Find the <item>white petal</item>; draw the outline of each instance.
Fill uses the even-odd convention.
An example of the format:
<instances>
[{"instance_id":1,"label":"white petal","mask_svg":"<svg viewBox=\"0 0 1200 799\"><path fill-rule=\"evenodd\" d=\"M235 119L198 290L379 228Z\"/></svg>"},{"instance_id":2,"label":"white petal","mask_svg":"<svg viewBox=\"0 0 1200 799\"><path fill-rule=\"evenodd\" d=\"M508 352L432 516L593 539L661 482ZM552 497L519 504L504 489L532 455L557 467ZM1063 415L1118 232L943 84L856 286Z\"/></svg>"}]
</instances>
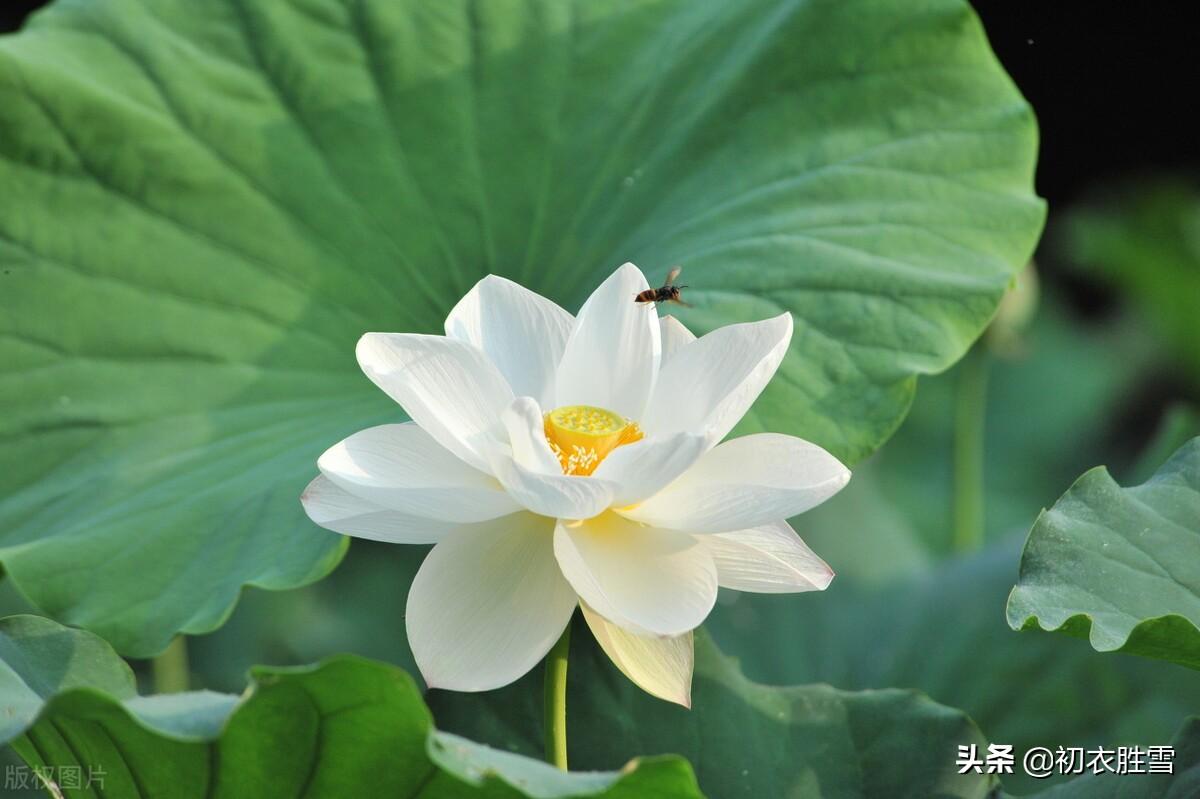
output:
<instances>
[{"instance_id":1,"label":"white petal","mask_svg":"<svg viewBox=\"0 0 1200 799\"><path fill-rule=\"evenodd\" d=\"M613 506L620 507L631 505L655 494L690 468L708 447L707 437L688 433L678 433L673 435L652 437L619 447L612 451L593 473L593 477L613 481L618 487L613 499Z\"/></svg>"},{"instance_id":2,"label":"white petal","mask_svg":"<svg viewBox=\"0 0 1200 799\"><path fill-rule=\"evenodd\" d=\"M708 550L716 566L720 586L736 590L763 593L791 593L826 589L835 575L832 569L805 544L785 521L749 529L695 537L698 544Z\"/></svg>"},{"instance_id":3,"label":"white petal","mask_svg":"<svg viewBox=\"0 0 1200 799\"><path fill-rule=\"evenodd\" d=\"M555 303L509 280L489 274L477 283L450 312L445 324L446 336L470 343L483 351L506 379L516 395L534 397L544 407L554 408L554 376L574 323L573 317Z\"/></svg>"},{"instance_id":4,"label":"white petal","mask_svg":"<svg viewBox=\"0 0 1200 799\"><path fill-rule=\"evenodd\" d=\"M507 685L525 674L547 654L569 621L578 599L557 568L552 549L552 520L523 513L458 530L434 547L421 566L410 588L406 610L407 634L417 664L428 686L461 691L483 691Z\"/></svg>"},{"instance_id":5,"label":"white petal","mask_svg":"<svg viewBox=\"0 0 1200 799\"><path fill-rule=\"evenodd\" d=\"M324 476L319 476L309 483L301 496L301 502L310 520L325 528L349 536L390 543L415 544L436 543L452 532L462 527L460 523L441 521L403 513L381 506L347 492Z\"/></svg>"},{"instance_id":6,"label":"white petal","mask_svg":"<svg viewBox=\"0 0 1200 799\"><path fill-rule=\"evenodd\" d=\"M693 635L690 631L678 636L643 636L635 635L608 621L594 611L585 603L580 603L584 618L602 649L625 676L651 695L691 708L691 687L694 659Z\"/></svg>"},{"instance_id":7,"label":"white petal","mask_svg":"<svg viewBox=\"0 0 1200 799\"><path fill-rule=\"evenodd\" d=\"M651 525L692 532L720 533L755 527L792 516L816 506L840 490L849 479L850 473L837 459L816 445L798 438L778 434L764 433L742 437L723 443L701 457L694 466L661 492L631 509L623 508L618 511L629 518Z\"/></svg>"},{"instance_id":8,"label":"white petal","mask_svg":"<svg viewBox=\"0 0 1200 799\"><path fill-rule=\"evenodd\" d=\"M787 351L793 328L791 316L787 313L761 322L731 325L720 328L676 350L659 374L649 405L639 424L649 435L684 431L707 433L714 444L724 438L743 416L771 379Z\"/></svg>"},{"instance_id":9,"label":"white petal","mask_svg":"<svg viewBox=\"0 0 1200 799\"><path fill-rule=\"evenodd\" d=\"M659 321L660 327L661 353L660 371L673 356L685 345L696 340L697 337L678 320L673 315L661 316Z\"/></svg>"},{"instance_id":10,"label":"white petal","mask_svg":"<svg viewBox=\"0 0 1200 799\"><path fill-rule=\"evenodd\" d=\"M326 451L317 462L323 474L346 491L380 506L412 515L454 522L476 522L511 514L521 509L494 478L471 467L445 449L415 423L374 426L354 434Z\"/></svg>"},{"instance_id":11,"label":"white petal","mask_svg":"<svg viewBox=\"0 0 1200 799\"><path fill-rule=\"evenodd\" d=\"M482 471L488 470L486 452L491 435L498 426L500 415L513 399L513 393L504 377L479 349L464 342L443 337L413 334L368 333L359 340L357 354L360 365L369 378L404 408L410 417L444 447L469 464Z\"/></svg>"},{"instance_id":12,"label":"white petal","mask_svg":"<svg viewBox=\"0 0 1200 799\"><path fill-rule=\"evenodd\" d=\"M501 419L508 435L513 456L519 464L534 471L549 474L562 474L562 466L550 447L545 434L545 424L541 409L536 401L531 397L517 397L503 413Z\"/></svg>"},{"instance_id":13,"label":"white petal","mask_svg":"<svg viewBox=\"0 0 1200 799\"><path fill-rule=\"evenodd\" d=\"M705 550L696 545L691 536L668 530L660 530L635 524L613 513L609 513L579 524L558 523L554 538L555 553L563 573L581 598L608 620L636 634L679 635L694 629L707 617L716 599L717 585L715 566Z\"/></svg>"},{"instance_id":14,"label":"white petal","mask_svg":"<svg viewBox=\"0 0 1200 799\"><path fill-rule=\"evenodd\" d=\"M635 295L649 286L637 266L627 263L614 272L588 299L580 311L558 369L556 379L556 406L591 405L609 409L635 421L641 418L652 389L660 358L660 335L657 314L652 308L634 302Z\"/></svg>"}]
</instances>

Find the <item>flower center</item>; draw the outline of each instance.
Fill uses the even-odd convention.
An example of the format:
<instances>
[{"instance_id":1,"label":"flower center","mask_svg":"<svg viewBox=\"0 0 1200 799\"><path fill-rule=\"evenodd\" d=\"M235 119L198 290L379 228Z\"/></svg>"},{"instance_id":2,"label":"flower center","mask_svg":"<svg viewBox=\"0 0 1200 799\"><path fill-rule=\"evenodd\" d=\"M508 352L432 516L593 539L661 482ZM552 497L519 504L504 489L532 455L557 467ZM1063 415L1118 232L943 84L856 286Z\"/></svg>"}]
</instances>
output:
<instances>
[{"instance_id":1,"label":"flower center","mask_svg":"<svg viewBox=\"0 0 1200 799\"><path fill-rule=\"evenodd\" d=\"M579 405L559 407L545 415L545 434L552 450L560 461L565 475L590 475L610 452L619 446L640 440L644 436L638 425L609 410L592 406Z\"/></svg>"}]
</instances>

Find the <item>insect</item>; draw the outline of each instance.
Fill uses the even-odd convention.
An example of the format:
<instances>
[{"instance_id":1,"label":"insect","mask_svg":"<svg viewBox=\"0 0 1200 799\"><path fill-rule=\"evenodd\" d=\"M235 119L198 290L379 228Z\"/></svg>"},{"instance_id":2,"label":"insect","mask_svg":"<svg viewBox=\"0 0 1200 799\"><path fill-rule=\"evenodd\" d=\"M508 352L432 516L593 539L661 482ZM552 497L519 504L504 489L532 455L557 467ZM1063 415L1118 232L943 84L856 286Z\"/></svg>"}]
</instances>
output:
<instances>
[{"instance_id":1,"label":"insect","mask_svg":"<svg viewBox=\"0 0 1200 799\"><path fill-rule=\"evenodd\" d=\"M688 307L693 307L680 298L680 290L688 287L672 285L682 271L682 266L673 266L667 275L664 285L656 289L652 288L642 291L635 296L635 303L650 303L671 302Z\"/></svg>"}]
</instances>

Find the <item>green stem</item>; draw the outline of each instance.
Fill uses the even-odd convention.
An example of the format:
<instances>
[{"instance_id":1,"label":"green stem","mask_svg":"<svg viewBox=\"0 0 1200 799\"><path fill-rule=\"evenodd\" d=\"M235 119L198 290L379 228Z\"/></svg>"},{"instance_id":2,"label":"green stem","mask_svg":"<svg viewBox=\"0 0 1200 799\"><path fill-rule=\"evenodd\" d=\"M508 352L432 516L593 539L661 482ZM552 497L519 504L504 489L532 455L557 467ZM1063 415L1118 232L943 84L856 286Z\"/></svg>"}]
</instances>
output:
<instances>
[{"instance_id":1,"label":"green stem","mask_svg":"<svg viewBox=\"0 0 1200 799\"><path fill-rule=\"evenodd\" d=\"M189 690L189 665L185 637L181 635L174 638L165 650L151 661L152 673L155 694L183 692Z\"/></svg>"},{"instance_id":2,"label":"green stem","mask_svg":"<svg viewBox=\"0 0 1200 799\"><path fill-rule=\"evenodd\" d=\"M560 769L567 770L566 708L566 690L570 632L571 626L569 622L561 636L547 656L545 662L544 685L544 739L546 760Z\"/></svg>"},{"instance_id":3,"label":"green stem","mask_svg":"<svg viewBox=\"0 0 1200 799\"><path fill-rule=\"evenodd\" d=\"M985 526L984 517L984 453L985 417L988 369L988 353L984 345L977 345L963 358L956 393L954 428L953 547L956 552L964 553L978 550L983 544Z\"/></svg>"}]
</instances>

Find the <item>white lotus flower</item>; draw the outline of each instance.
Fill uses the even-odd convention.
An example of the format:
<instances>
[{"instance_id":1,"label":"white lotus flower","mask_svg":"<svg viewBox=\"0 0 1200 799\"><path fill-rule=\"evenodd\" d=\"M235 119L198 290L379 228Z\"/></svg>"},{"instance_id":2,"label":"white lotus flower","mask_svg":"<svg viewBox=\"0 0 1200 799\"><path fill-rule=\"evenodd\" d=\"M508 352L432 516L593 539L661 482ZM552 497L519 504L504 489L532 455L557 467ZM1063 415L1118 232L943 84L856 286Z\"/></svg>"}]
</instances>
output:
<instances>
[{"instance_id":1,"label":"white lotus flower","mask_svg":"<svg viewBox=\"0 0 1200 799\"><path fill-rule=\"evenodd\" d=\"M356 347L359 364L370 379L404 408L413 422L366 428L327 450L318 461L319 472L301 499L314 522L345 535L393 543L434 544L410 588L405 619L416 662L429 686L465 691L494 689L520 678L547 654L579 606L603 649L629 678L655 696L689 706L693 631L712 610L719 586L758 593L824 590L834 575L784 521L832 497L850 478L847 469L821 447L791 436L763 433L720 443L768 383L786 353L793 329L790 315L722 328L698 339L674 319L632 300L649 285L637 267L626 263L602 284L574 317L552 302L501 277L485 277L449 313L445 336L367 332Z\"/></svg>"}]
</instances>

